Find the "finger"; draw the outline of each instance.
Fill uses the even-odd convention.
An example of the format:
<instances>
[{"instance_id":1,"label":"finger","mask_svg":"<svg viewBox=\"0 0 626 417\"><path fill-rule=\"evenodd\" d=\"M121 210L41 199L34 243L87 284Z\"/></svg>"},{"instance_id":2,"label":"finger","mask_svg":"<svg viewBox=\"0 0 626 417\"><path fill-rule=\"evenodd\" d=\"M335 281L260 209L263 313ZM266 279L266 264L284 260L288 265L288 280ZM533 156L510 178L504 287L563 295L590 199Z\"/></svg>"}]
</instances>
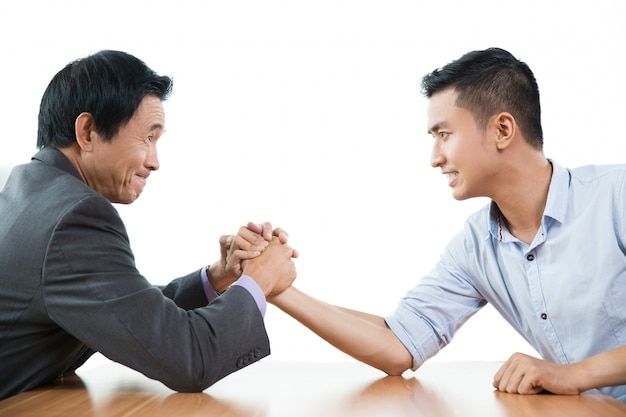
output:
<instances>
[{"instance_id":1,"label":"finger","mask_svg":"<svg viewBox=\"0 0 626 417\"><path fill-rule=\"evenodd\" d=\"M543 389L538 381L539 381L537 373L530 369L525 369L516 389L518 394L536 394L542 391Z\"/></svg>"},{"instance_id":2,"label":"finger","mask_svg":"<svg viewBox=\"0 0 626 417\"><path fill-rule=\"evenodd\" d=\"M234 237L233 235L224 235L219 238L220 247L228 249L229 247L230 249L230 246Z\"/></svg>"},{"instance_id":3,"label":"finger","mask_svg":"<svg viewBox=\"0 0 626 417\"><path fill-rule=\"evenodd\" d=\"M250 231L262 236L264 240L270 241L272 237L272 231L271 233L272 228L271 223L267 222L260 224L255 223L251 222L248 222L247 227Z\"/></svg>"},{"instance_id":4,"label":"finger","mask_svg":"<svg viewBox=\"0 0 626 417\"><path fill-rule=\"evenodd\" d=\"M496 376L494 384L498 390L505 392L517 392L517 388L521 379L517 374L516 368L509 359L498 372Z\"/></svg>"},{"instance_id":5,"label":"finger","mask_svg":"<svg viewBox=\"0 0 626 417\"><path fill-rule=\"evenodd\" d=\"M258 237L255 239L250 239L250 237L246 237L239 235L234 237L231 248L236 250L257 251L262 251L268 246L268 242L261 238L256 235L254 235Z\"/></svg>"},{"instance_id":6,"label":"finger","mask_svg":"<svg viewBox=\"0 0 626 417\"><path fill-rule=\"evenodd\" d=\"M232 256L236 259L240 261L252 259L259 256L262 252L258 250L248 251L250 250L242 250L238 249L234 251L233 252Z\"/></svg>"},{"instance_id":7,"label":"finger","mask_svg":"<svg viewBox=\"0 0 626 417\"><path fill-rule=\"evenodd\" d=\"M262 235L263 227L262 225L252 222L248 222L247 224L247 228L256 233L260 235Z\"/></svg>"},{"instance_id":8,"label":"finger","mask_svg":"<svg viewBox=\"0 0 626 417\"><path fill-rule=\"evenodd\" d=\"M510 361L506 361L499 369L494 376L493 387L499 389L500 382L502 381L503 377L506 373L506 372L510 365Z\"/></svg>"},{"instance_id":9,"label":"finger","mask_svg":"<svg viewBox=\"0 0 626 417\"><path fill-rule=\"evenodd\" d=\"M503 380L500 385L503 387L501 390L506 392L513 393L520 393L520 388L522 381L524 377L524 373L516 370L509 374L508 377Z\"/></svg>"},{"instance_id":10,"label":"finger","mask_svg":"<svg viewBox=\"0 0 626 417\"><path fill-rule=\"evenodd\" d=\"M261 234L254 231L246 227L239 228L239 230L235 240L238 244L243 241L241 239L251 245L263 246L267 246L267 241L263 238Z\"/></svg>"},{"instance_id":11,"label":"finger","mask_svg":"<svg viewBox=\"0 0 626 417\"><path fill-rule=\"evenodd\" d=\"M280 242L284 244L288 242L288 240L289 236L287 232L281 228L277 228L273 230L273 235L279 238Z\"/></svg>"},{"instance_id":12,"label":"finger","mask_svg":"<svg viewBox=\"0 0 626 417\"><path fill-rule=\"evenodd\" d=\"M535 384L534 380L527 375L520 381L520 383L516 391L520 394L530 395L539 393L544 389L540 386Z\"/></svg>"},{"instance_id":13,"label":"finger","mask_svg":"<svg viewBox=\"0 0 626 417\"><path fill-rule=\"evenodd\" d=\"M262 232L261 234L265 240L270 241L272 238L272 226L270 222L264 222L262 225Z\"/></svg>"},{"instance_id":14,"label":"finger","mask_svg":"<svg viewBox=\"0 0 626 417\"><path fill-rule=\"evenodd\" d=\"M233 240L233 236L231 235L225 235L220 237L219 241L220 247L220 255L222 259L226 259L230 250L231 244Z\"/></svg>"},{"instance_id":15,"label":"finger","mask_svg":"<svg viewBox=\"0 0 626 417\"><path fill-rule=\"evenodd\" d=\"M299 253L296 249L292 249L292 253L291 257L293 258L297 258L299 257Z\"/></svg>"}]
</instances>

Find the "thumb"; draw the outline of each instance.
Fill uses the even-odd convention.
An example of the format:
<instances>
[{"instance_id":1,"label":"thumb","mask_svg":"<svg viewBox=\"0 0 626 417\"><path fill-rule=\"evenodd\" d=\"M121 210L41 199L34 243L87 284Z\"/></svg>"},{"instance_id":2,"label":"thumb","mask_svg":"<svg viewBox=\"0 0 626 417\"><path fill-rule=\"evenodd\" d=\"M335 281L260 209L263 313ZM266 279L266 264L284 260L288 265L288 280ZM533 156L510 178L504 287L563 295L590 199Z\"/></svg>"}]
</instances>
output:
<instances>
[{"instance_id":1,"label":"thumb","mask_svg":"<svg viewBox=\"0 0 626 417\"><path fill-rule=\"evenodd\" d=\"M219 240L220 246L224 248L229 249L231 245L233 238L233 236L231 235L224 235L219 238Z\"/></svg>"}]
</instances>

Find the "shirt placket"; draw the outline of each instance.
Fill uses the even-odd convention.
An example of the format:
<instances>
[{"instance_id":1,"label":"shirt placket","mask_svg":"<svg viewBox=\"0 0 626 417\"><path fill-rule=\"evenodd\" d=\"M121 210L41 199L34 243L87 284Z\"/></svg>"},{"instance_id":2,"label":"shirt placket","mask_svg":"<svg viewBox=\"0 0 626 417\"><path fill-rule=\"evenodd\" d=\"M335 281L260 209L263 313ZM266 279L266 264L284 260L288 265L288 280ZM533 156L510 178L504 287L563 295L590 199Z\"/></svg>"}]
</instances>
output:
<instances>
[{"instance_id":1,"label":"shirt placket","mask_svg":"<svg viewBox=\"0 0 626 417\"><path fill-rule=\"evenodd\" d=\"M567 359L550 315L550 310L541 280L540 267L539 269L541 255L540 246L532 246L526 251L522 253L523 258L522 260L533 306L535 315L528 319L538 324L538 326L544 334L546 339L552 348L553 354L557 356L561 363L567 363Z\"/></svg>"}]
</instances>

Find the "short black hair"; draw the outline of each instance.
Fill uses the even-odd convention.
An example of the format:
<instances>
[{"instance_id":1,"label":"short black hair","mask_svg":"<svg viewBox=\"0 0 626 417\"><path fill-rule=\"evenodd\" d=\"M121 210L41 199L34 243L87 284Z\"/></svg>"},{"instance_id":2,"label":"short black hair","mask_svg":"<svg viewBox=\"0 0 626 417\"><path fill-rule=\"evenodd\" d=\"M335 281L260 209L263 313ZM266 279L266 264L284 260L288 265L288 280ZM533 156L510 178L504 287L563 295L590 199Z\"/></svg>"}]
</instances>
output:
<instances>
[{"instance_id":1,"label":"short black hair","mask_svg":"<svg viewBox=\"0 0 626 417\"><path fill-rule=\"evenodd\" d=\"M145 96L154 95L165 101L172 92L173 80L168 76L159 76L141 60L125 52L109 50L104 50L91 55L71 62L54 76L43 95L39 112L37 145L40 149L50 145L60 148L65 147L76 141L75 126L76 117L85 111L92 114L96 128L105 140L111 140L123 125L131 119Z\"/></svg>"},{"instance_id":2,"label":"short black hair","mask_svg":"<svg viewBox=\"0 0 626 417\"><path fill-rule=\"evenodd\" d=\"M422 94L429 99L436 93L452 86L457 93L456 105L470 111L480 128L484 129L489 118L495 114L504 111L509 112L515 119L527 142L540 151L543 146L543 135L541 123L541 112L538 86L534 75L528 65L514 57L511 53L499 48L491 48L484 50L478 50L467 53L460 58L424 76L421 83Z\"/></svg>"}]
</instances>

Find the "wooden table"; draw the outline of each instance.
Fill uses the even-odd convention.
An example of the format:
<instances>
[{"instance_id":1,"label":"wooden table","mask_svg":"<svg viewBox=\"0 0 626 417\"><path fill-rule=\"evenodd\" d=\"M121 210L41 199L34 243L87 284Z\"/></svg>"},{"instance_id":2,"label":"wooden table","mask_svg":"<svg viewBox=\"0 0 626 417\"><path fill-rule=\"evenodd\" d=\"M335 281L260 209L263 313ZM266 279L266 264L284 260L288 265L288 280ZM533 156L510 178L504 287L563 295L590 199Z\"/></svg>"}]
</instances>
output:
<instances>
[{"instance_id":1,"label":"wooden table","mask_svg":"<svg viewBox=\"0 0 626 417\"><path fill-rule=\"evenodd\" d=\"M202 393L181 394L169 390L165 386L123 366L113 363L82 372L63 381L0 401L0 417L55 417L145 416L150 417L207 416L216 417L330 417L371 416L392 417L399 416L424 417L454 416L473 417L588 416L601 417L626 416L626 405L607 396L594 392L579 396L533 395L527 396L497 392L491 386L492 378L500 364L488 362L439 362L427 363L415 373L409 372L399 377L389 377L374 369L359 363L293 363L264 360L227 377Z\"/></svg>"}]
</instances>

